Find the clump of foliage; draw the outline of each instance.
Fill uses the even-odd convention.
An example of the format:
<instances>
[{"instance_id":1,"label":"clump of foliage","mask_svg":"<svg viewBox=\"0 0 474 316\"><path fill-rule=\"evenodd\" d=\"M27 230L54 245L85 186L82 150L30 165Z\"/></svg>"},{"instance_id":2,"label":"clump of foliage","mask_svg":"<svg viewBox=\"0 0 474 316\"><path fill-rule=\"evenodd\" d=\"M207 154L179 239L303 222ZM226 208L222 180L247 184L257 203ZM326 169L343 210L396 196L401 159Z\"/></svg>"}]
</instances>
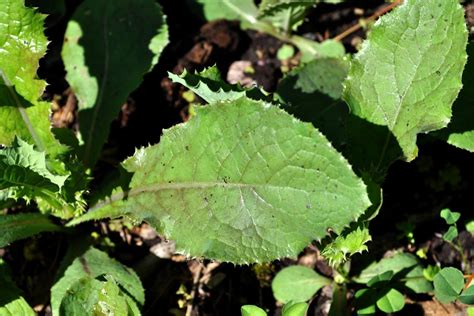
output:
<instances>
[{"instance_id":1,"label":"clump of foliage","mask_svg":"<svg viewBox=\"0 0 474 316\"><path fill-rule=\"evenodd\" d=\"M302 54L301 65L286 74L274 94L225 83L215 66L196 73L169 74L170 79L197 94L206 104L192 106L190 120L164 131L159 143L140 148L121 164L122 177L107 184L111 189L94 192L91 181L112 123L129 93L141 83L144 74L155 65L168 41L168 27L160 6L151 0L84 1L68 22L62 53L67 80L78 100L79 130L51 129L48 120L51 104L40 99L47 83L36 76L39 61L45 53L44 15L19 0L0 0L0 29L0 141L4 148L0 150L0 205L6 208L22 200L36 205L39 212L0 215L0 247L40 233L53 231L69 233L86 221L125 216L137 223L148 222L161 234L176 241L178 251L190 257L242 264L267 262L284 257L295 257L315 239L323 255L336 272L332 279L321 275L300 265L281 270L271 284L275 299L285 304L283 316L304 315L308 302L323 286L331 285L334 291L332 315L338 315L350 306L345 294L349 285L358 289L352 302L359 315L397 312L405 306L405 293L433 293L440 302L459 301L473 305L474 288L464 281L464 273L452 267L444 268L429 281L422 262L411 254L398 253L374 263L353 276L349 260L355 253L364 253L371 238L368 226L382 205L381 186L389 166L396 160L412 161L417 155L417 135L430 132L456 146L472 152L474 140L471 103L472 82L467 80L474 63L466 57L473 47L468 41L463 11L457 0L408 0L376 22L357 55L348 56L339 42L316 43L293 34L309 7L325 1L262 1L258 8L250 1L225 0L216 7L217 1L196 0L206 20L224 18L240 20L244 27L268 33L296 47ZM90 246L69 250L51 292L52 315L139 315L144 302L144 289L135 273L100 250ZM1 301L0 312L34 314L11 279L5 263L0 261L2 288L13 299ZM443 239L451 243L457 236L456 222L460 214L444 210L441 215L450 227ZM266 315L257 306L243 306L241 315Z\"/></svg>"}]
</instances>

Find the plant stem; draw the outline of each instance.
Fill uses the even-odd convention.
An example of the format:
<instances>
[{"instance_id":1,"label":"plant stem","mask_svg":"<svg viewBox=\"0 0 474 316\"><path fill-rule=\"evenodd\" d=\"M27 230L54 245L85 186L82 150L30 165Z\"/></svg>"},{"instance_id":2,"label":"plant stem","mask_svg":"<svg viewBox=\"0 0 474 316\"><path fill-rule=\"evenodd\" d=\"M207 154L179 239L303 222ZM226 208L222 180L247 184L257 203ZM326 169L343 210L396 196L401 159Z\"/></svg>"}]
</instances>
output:
<instances>
[{"instance_id":1,"label":"plant stem","mask_svg":"<svg viewBox=\"0 0 474 316\"><path fill-rule=\"evenodd\" d=\"M402 3L403 0L396 0L390 4L376 11L372 16L368 17L365 21L374 21L379 17L384 14L390 11L397 6ZM351 34L362 28L362 24L359 22L341 33L333 38L333 40L340 41Z\"/></svg>"}]
</instances>

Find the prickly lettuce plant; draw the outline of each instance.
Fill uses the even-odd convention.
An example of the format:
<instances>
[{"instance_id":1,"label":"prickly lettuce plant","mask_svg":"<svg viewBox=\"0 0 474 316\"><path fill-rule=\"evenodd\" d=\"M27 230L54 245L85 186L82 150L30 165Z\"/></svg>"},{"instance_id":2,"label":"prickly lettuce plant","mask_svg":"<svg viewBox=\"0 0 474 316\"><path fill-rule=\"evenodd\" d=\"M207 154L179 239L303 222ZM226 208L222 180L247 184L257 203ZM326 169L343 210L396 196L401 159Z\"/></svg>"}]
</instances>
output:
<instances>
[{"instance_id":1,"label":"prickly lettuce plant","mask_svg":"<svg viewBox=\"0 0 474 316\"><path fill-rule=\"evenodd\" d=\"M368 223L378 212L382 203L381 186L389 166L397 159L412 161L417 155L416 135L433 131L453 144L469 150L472 142L472 122L456 115L463 112L471 100L468 82L456 103L453 121L451 108L461 89L466 57L467 33L462 9L457 0L407 0L376 23L356 56L345 56L340 44L311 42L291 34L315 1L262 1L258 9L251 1L224 0L218 11L213 1L200 0L206 19L237 18L243 26L267 32L295 45L303 54L305 63L287 74L274 94L225 83L215 66L197 73L169 74L169 78L197 94L206 104L193 106L188 121L164 131L159 143L141 148L121 164L123 177L108 196L95 197L89 182L109 133L109 127L130 92L139 85L144 74L155 64L168 41L166 20L159 5L150 0L112 2L104 0L85 0L68 22L62 53L67 80L78 99L79 130L75 134L67 130L51 130L48 118L51 104L40 99L46 83L36 77L39 59L45 54L47 43L43 28L44 16L19 0L0 0L0 29L0 121L0 141L5 148L0 150L0 204L6 206L21 200L36 204L41 213L0 215L0 228L6 232L0 239L0 247L45 231L74 232L76 225L87 221L126 216L137 222L146 221L160 233L176 241L178 251L188 256L244 264L270 261L288 256L295 257L312 241L317 241L322 253L337 272L332 280L302 267L287 268L277 275L272 286L276 299L288 305L283 315L303 315L307 307L306 303L323 285L334 285L333 315L347 305L345 293L348 285L356 283L363 288L357 292L354 303L360 314L375 313L377 308L385 312L396 312L404 307L403 292L427 293L433 290L418 260L411 255L399 254L369 266L356 277L349 276L348 258L367 249L366 243L371 240ZM144 302L143 288L136 274L101 251L88 246L69 250L51 294L52 315L99 313L138 315ZM434 279L436 296L445 301L455 299L472 304L470 287L461 292L458 272L441 272ZM19 293L16 299L2 308L10 312L20 308L30 311ZM241 308L244 315L265 314L255 306ZM57 218L69 221L65 228Z\"/></svg>"}]
</instances>

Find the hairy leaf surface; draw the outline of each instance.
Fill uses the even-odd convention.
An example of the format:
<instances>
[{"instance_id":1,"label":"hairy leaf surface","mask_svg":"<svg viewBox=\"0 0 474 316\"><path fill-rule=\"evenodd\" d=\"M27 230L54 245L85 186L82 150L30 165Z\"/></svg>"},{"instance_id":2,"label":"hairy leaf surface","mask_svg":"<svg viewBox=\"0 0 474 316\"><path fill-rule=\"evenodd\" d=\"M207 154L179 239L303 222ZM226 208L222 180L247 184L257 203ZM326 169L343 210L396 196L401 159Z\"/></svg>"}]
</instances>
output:
<instances>
[{"instance_id":1,"label":"hairy leaf surface","mask_svg":"<svg viewBox=\"0 0 474 316\"><path fill-rule=\"evenodd\" d=\"M21 138L33 144L40 150L44 151L53 156L64 150L54 138L50 130L49 114L50 110L50 103L39 101L47 82L36 79L36 73L39 63L39 59L44 55L47 45L47 40L43 32L44 15L24 6L24 1L12 0L0 0L0 122L0 144L10 145L16 136Z\"/></svg>"},{"instance_id":2,"label":"hairy leaf surface","mask_svg":"<svg viewBox=\"0 0 474 316\"><path fill-rule=\"evenodd\" d=\"M79 282L89 285L86 290L89 294L94 293L98 299L100 294L93 291L93 290L106 285L101 282L98 283L91 280L107 275L111 276L123 290L121 290L125 296L129 296L140 304L144 304L144 290L138 277L134 271L111 258L105 253L94 248L91 248L74 260L70 266L66 270L61 278L54 285L51 290L51 304L53 315L60 315L59 309L62 305L63 299L67 298L70 290L79 291L82 287L75 285ZM66 302L66 304L71 304L74 309L78 306L75 297L67 299L74 302ZM92 303L89 301L93 306L94 298L92 298Z\"/></svg>"},{"instance_id":3,"label":"hairy leaf surface","mask_svg":"<svg viewBox=\"0 0 474 316\"><path fill-rule=\"evenodd\" d=\"M272 260L280 257L297 255L311 240L325 237L328 227L338 232L362 214L370 204L364 183L355 175L347 162L311 124L301 122L274 106L261 102L243 98L235 101L216 103L196 109L197 113L188 123L174 127L165 132L159 144L138 150L134 156L124 163L129 172L135 172L130 184L131 190L125 193L126 200L121 200L123 195L116 195L110 200L96 206L95 210L70 224L106 216L129 215L161 224L156 228L170 238L176 240L178 248L186 254L240 263Z\"/></svg>"},{"instance_id":4,"label":"hairy leaf surface","mask_svg":"<svg viewBox=\"0 0 474 316\"><path fill-rule=\"evenodd\" d=\"M79 118L81 135L85 143L82 149L82 159L88 167L92 167L99 157L102 147L108 136L110 123L116 118L122 105L126 102L127 97L141 82L144 74L152 67L168 40L168 32L164 16L159 5L151 0L127 0L116 2L112 2L105 0L88 0L81 4L73 16L67 27L62 54L67 73L66 78L77 96L79 103Z\"/></svg>"},{"instance_id":5,"label":"hairy leaf surface","mask_svg":"<svg viewBox=\"0 0 474 316\"><path fill-rule=\"evenodd\" d=\"M413 160L417 155L416 134L444 128L451 118L451 107L461 87L461 78L466 59L467 33L464 18L464 11L457 0L429 0L425 1L407 0L401 6L378 20L359 53L355 57L345 84L344 98L348 103L353 114L376 125L386 126L394 135L403 151L406 160ZM387 147L381 154L385 154Z\"/></svg>"}]
</instances>

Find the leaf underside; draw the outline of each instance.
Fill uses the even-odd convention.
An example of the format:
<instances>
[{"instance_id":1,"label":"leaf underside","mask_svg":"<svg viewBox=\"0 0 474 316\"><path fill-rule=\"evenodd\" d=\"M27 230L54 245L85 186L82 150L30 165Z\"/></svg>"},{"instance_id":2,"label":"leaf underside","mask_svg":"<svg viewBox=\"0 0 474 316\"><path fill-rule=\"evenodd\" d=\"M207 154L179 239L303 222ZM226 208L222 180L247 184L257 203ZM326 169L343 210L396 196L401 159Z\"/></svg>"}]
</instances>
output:
<instances>
[{"instance_id":1,"label":"leaf underside","mask_svg":"<svg viewBox=\"0 0 474 316\"><path fill-rule=\"evenodd\" d=\"M464 11L457 0L429 0L425 1L407 0L401 6L378 20L359 53L355 57L345 84L344 98L348 103L353 114L374 124L386 126L396 138L403 151L406 160L413 160L417 155L416 134L444 128L451 118L451 107L461 87L461 78L466 59L467 32L464 19ZM381 155L385 154L385 148Z\"/></svg>"},{"instance_id":2,"label":"leaf underside","mask_svg":"<svg viewBox=\"0 0 474 316\"><path fill-rule=\"evenodd\" d=\"M135 172L130 184L131 190L125 194L127 200L120 200L123 195L117 195L95 207L93 211L74 221L72 225L82 221L125 214L155 223L160 222L158 229L168 237L177 241L178 248L186 254L239 263L267 261L286 256L296 256L310 241L324 237L329 228L339 232L364 212L370 204L364 183L356 176L347 162L311 124L301 122L274 106L261 102L244 98L234 101L216 103L196 109L197 113L189 122L177 126L165 132L159 144L137 151L135 155L123 164L129 172Z\"/></svg>"}]
</instances>

